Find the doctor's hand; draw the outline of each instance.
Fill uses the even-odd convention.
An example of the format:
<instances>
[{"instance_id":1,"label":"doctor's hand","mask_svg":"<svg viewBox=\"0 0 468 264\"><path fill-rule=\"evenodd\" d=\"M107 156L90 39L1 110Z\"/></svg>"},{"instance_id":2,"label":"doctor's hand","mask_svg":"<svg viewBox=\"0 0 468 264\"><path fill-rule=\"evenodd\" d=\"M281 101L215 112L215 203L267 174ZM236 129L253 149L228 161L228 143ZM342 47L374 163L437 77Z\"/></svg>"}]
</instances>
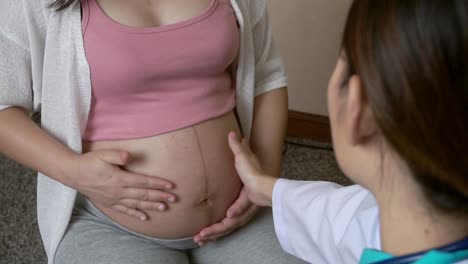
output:
<instances>
[{"instance_id":1,"label":"doctor's hand","mask_svg":"<svg viewBox=\"0 0 468 264\"><path fill-rule=\"evenodd\" d=\"M251 202L259 206L272 206L272 195L274 186L278 178L265 174L258 159L249 147L248 141L244 138L241 143L234 132L230 132L228 136L229 145L235 157L235 166L239 176L243 182L246 193Z\"/></svg>"},{"instance_id":2,"label":"doctor's hand","mask_svg":"<svg viewBox=\"0 0 468 264\"><path fill-rule=\"evenodd\" d=\"M242 188L238 198L229 208L225 218L219 222L205 228L200 231L194 238L194 242L201 246L211 241L214 241L221 237L225 236L248 223L255 215L259 208L255 205L250 202L246 192L246 188Z\"/></svg>"},{"instance_id":3,"label":"doctor's hand","mask_svg":"<svg viewBox=\"0 0 468 264\"><path fill-rule=\"evenodd\" d=\"M176 201L176 196L170 192L174 187L173 183L166 180L155 177L143 175L126 171L120 168L128 163L129 159L129 155L126 151L104 150L98 150L76 156L68 178L68 185L88 197L93 201L119 212L143 220L148 219L148 215L143 210L152 210L163 211L167 210L168 203Z\"/></svg>"}]
</instances>

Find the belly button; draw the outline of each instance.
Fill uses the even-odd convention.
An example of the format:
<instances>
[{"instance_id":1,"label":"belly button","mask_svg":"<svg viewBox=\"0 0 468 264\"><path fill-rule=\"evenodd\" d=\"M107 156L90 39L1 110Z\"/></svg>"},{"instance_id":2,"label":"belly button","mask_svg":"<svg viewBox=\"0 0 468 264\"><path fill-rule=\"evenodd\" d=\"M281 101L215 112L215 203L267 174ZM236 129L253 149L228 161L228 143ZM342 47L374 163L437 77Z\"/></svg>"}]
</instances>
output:
<instances>
[{"instance_id":1,"label":"belly button","mask_svg":"<svg viewBox=\"0 0 468 264\"><path fill-rule=\"evenodd\" d=\"M213 205L213 201L212 197L211 197L208 195L198 203L198 206L207 207L209 207Z\"/></svg>"},{"instance_id":2,"label":"belly button","mask_svg":"<svg viewBox=\"0 0 468 264\"><path fill-rule=\"evenodd\" d=\"M207 205L209 203L209 199L207 198L206 198L200 202L199 205L202 206Z\"/></svg>"}]
</instances>

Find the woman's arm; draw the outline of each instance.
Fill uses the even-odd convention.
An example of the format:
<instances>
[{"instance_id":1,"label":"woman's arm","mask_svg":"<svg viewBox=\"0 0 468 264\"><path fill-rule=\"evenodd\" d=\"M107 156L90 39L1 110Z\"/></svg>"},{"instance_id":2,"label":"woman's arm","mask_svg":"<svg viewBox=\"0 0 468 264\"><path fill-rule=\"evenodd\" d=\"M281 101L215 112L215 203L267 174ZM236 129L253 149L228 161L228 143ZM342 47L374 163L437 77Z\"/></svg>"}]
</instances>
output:
<instances>
[{"instance_id":1,"label":"woman's arm","mask_svg":"<svg viewBox=\"0 0 468 264\"><path fill-rule=\"evenodd\" d=\"M287 87L274 90L260 95L255 98L255 103L253 125L250 140L250 145L252 150L257 156L264 170L268 174L279 178L281 171L281 165L283 146L286 134L288 110L288 100Z\"/></svg>"},{"instance_id":2,"label":"woman's arm","mask_svg":"<svg viewBox=\"0 0 468 264\"><path fill-rule=\"evenodd\" d=\"M55 140L33 122L22 108L15 107L11 107L4 110L0 111L0 124L4 124L0 128L0 152L18 162L43 173L67 186L73 186L72 174L73 161L77 155L66 147Z\"/></svg>"},{"instance_id":3,"label":"woman's arm","mask_svg":"<svg viewBox=\"0 0 468 264\"><path fill-rule=\"evenodd\" d=\"M148 176L123 171L117 166L124 165L128 160L128 153L115 150L98 151L81 154L75 153L52 137L33 122L22 108L16 107L10 107L0 111L0 152L22 164L41 172L66 186L76 189L86 195L94 198L118 211L141 219L146 218L146 214L140 210L157 210L160 205L164 206L169 197L175 197L171 194L158 190L165 190L167 185L172 185L169 181ZM141 207L135 208L133 203L137 203Z\"/></svg>"}]
</instances>

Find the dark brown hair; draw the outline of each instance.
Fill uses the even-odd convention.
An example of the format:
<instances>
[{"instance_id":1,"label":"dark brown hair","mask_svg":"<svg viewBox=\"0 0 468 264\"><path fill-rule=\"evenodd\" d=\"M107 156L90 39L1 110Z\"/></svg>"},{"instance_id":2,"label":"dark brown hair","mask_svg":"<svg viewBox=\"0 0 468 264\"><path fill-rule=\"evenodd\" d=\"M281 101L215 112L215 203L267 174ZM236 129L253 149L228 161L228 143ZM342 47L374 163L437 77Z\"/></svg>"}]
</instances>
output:
<instances>
[{"instance_id":1,"label":"dark brown hair","mask_svg":"<svg viewBox=\"0 0 468 264\"><path fill-rule=\"evenodd\" d=\"M350 10L343 38L343 47L352 73L359 75L362 81L364 90L380 129L386 140L406 162L429 202L436 208L446 213L468 213L468 28L468 1L464 0L355 0Z\"/></svg>"},{"instance_id":2,"label":"dark brown hair","mask_svg":"<svg viewBox=\"0 0 468 264\"><path fill-rule=\"evenodd\" d=\"M55 0L48 6L51 8L55 9L56 11L60 11L67 8L68 7L78 0Z\"/></svg>"}]
</instances>

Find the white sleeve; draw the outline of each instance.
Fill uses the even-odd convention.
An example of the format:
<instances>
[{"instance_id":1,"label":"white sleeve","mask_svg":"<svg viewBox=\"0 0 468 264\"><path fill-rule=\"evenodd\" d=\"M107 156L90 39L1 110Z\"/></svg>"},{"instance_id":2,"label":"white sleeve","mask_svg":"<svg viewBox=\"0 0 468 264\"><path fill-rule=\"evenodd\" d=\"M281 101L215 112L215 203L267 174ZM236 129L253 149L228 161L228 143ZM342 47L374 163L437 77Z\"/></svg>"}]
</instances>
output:
<instances>
[{"instance_id":1,"label":"white sleeve","mask_svg":"<svg viewBox=\"0 0 468 264\"><path fill-rule=\"evenodd\" d=\"M4 34L0 31L0 111L13 106L21 107L22 108L29 112L33 112L33 100L32 77L30 53L26 48L11 40Z\"/></svg>"},{"instance_id":2,"label":"white sleeve","mask_svg":"<svg viewBox=\"0 0 468 264\"><path fill-rule=\"evenodd\" d=\"M313 264L326 263L358 263L362 252L363 248L373 248L380 249L378 208L374 198L367 190L357 185L345 187L329 182L310 182L279 179L275 186L273 194L273 210L275 230L281 245L285 251Z\"/></svg>"},{"instance_id":3,"label":"white sleeve","mask_svg":"<svg viewBox=\"0 0 468 264\"><path fill-rule=\"evenodd\" d=\"M272 30L268 15L269 14L265 3L263 6L263 12L260 18L253 27L252 33L254 44L255 66L255 97L269 91L287 86L287 78L283 61L277 52L273 41Z\"/></svg>"},{"instance_id":4,"label":"white sleeve","mask_svg":"<svg viewBox=\"0 0 468 264\"><path fill-rule=\"evenodd\" d=\"M33 112L33 98L34 94L33 89L31 42L30 35L37 35L38 31L29 25L33 22L38 24L41 22L35 17L42 17L41 15L27 16L28 12L41 13L41 9L35 7L43 3L43 1L31 1L26 4L26 1L2 0L0 3L0 110L14 106L22 108L29 112Z\"/></svg>"}]
</instances>

